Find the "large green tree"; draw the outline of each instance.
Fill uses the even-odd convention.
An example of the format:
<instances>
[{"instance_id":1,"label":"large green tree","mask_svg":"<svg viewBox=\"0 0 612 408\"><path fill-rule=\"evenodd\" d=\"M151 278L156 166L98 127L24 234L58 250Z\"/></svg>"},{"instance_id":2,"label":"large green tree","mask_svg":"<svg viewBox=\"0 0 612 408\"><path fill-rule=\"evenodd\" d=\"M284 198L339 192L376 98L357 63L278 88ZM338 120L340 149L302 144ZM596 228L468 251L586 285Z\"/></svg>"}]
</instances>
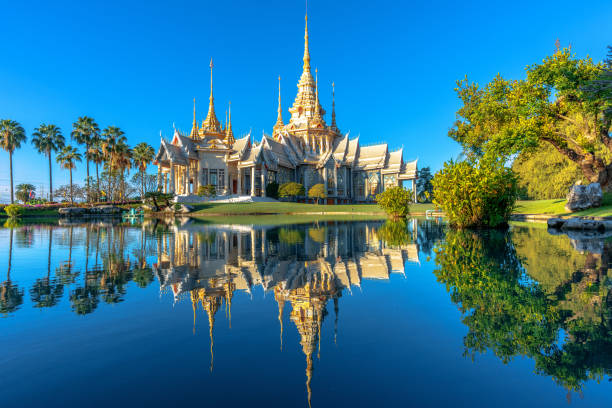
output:
<instances>
[{"instance_id":1,"label":"large green tree","mask_svg":"<svg viewBox=\"0 0 612 408\"><path fill-rule=\"evenodd\" d=\"M518 182L522 197L530 199L550 199L561 198L566 197L569 187L579 180L583 180L582 173L576 163L573 162L561 154L548 143L544 143L534 150L527 151L520 154L514 161L512 165L512 169L518 177Z\"/></svg>"},{"instance_id":2,"label":"large green tree","mask_svg":"<svg viewBox=\"0 0 612 408\"><path fill-rule=\"evenodd\" d=\"M98 125L93 118L86 116L82 116L77 119L77 121L73 123L73 129L71 133L72 138L79 144L83 145L85 147L86 171L87 182L89 183L90 177L89 166L90 158L89 151L93 144L95 144L99 136L100 130ZM89 188L87 188L87 200L90 200Z\"/></svg>"},{"instance_id":3,"label":"large green tree","mask_svg":"<svg viewBox=\"0 0 612 408\"><path fill-rule=\"evenodd\" d=\"M9 153L10 183L10 189L11 203L14 203L13 178L13 167L12 162L13 152L21 147L21 145L26 139L25 131L19 123L13 120L7 119L2 119L0 122L0 147Z\"/></svg>"},{"instance_id":4,"label":"large green tree","mask_svg":"<svg viewBox=\"0 0 612 408\"><path fill-rule=\"evenodd\" d=\"M49 194L49 201L53 201L52 167L52 162L51 155L64 147L65 141L64 137L60 128L55 125L51 124L48 125L43 123L37 128L34 131L31 142L39 153L47 155L49 166L49 181L50 185Z\"/></svg>"},{"instance_id":5,"label":"large green tree","mask_svg":"<svg viewBox=\"0 0 612 408\"><path fill-rule=\"evenodd\" d=\"M579 59L568 49L558 49L554 54L545 58L541 63L527 66L525 79L508 80L498 75L484 87L469 82L467 78L458 82L456 91L463 104L457 113L458 118L453 128L449 132L449 136L461 143L469 155L511 158L516 154L535 149L543 143L548 143L564 156L578 165L584 177L591 182L599 182L605 188L612 188L612 100L605 86L612 63L611 57L604 63L594 63L590 57Z\"/></svg>"}]
</instances>

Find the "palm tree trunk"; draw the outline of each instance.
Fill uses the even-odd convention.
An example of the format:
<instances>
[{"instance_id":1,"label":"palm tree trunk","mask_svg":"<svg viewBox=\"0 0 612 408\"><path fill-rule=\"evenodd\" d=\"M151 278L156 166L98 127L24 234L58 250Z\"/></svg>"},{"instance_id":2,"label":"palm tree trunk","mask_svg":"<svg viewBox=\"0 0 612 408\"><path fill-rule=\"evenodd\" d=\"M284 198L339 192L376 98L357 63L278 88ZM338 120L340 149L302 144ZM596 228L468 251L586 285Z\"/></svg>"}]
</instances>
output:
<instances>
[{"instance_id":1,"label":"palm tree trunk","mask_svg":"<svg viewBox=\"0 0 612 408\"><path fill-rule=\"evenodd\" d=\"M53 201L53 197L52 178L52 171L51 152L49 151L46 153L48 154L49 168L49 180L50 184L49 197L49 201Z\"/></svg>"},{"instance_id":2,"label":"palm tree trunk","mask_svg":"<svg viewBox=\"0 0 612 408\"><path fill-rule=\"evenodd\" d=\"M87 180L86 184L87 188L86 193L86 197L88 204L90 201L90 181L89 176L90 178L89 164L89 160L90 159L86 158L86 176ZM86 156L89 149L89 145L86 145Z\"/></svg>"},{"instance_id":3,"label":"palm tree trunk","mask_svg":"<svg viewBox=\"0 0 612 408\"><path fill-rule=\"evenodd\" d=\"M144 180L145 174L142 170L141 173L141 200L145 199L144 198L145 191L145 185Z\"/></svg>"},{"instance_id":4,"label":"palm tree trunk","mask_svg":"<svg viewBox=\"0 0 612 408\"><path fill-rule=\"evenodd\" d=\"M99 176L99 172L98 168L99 164L96 161L96 170L97 188L97 192L98 192L97 196L98 202L100 199L100 191Z\"/></svg>"},{"instance_id":5,"label":"palm tree trunk","mask_svg":"<svg viewBox=\"0 0 612 408\"><path fill-rule=\"evenodd\" d=\"M73 189L72 172L72 168L69 169L70 179L70 197L71 205L75 204L74 203L73 198Z\"/></svg>"},{"instance_id":6,"label":"palm tree trunk","mask_svg":"<svg viewBox=\"0 0 612 408\"><path fill-rule=\"evenodd\" d=\"M11 204L15 203L14 202L14 198L13 183L13 172L12 155L12 151L9 151L10 174L10 186ZM12 240L12 236L11 234L11 238Z\"/></svg>"}]
</instances>

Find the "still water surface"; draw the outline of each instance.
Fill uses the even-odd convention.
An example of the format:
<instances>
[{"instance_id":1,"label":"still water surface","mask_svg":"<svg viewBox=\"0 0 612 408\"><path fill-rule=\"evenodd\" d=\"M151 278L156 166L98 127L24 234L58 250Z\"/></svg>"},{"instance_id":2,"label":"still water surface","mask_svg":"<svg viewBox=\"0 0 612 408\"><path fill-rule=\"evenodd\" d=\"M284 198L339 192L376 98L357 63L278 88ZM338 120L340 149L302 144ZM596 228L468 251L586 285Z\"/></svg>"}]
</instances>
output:
<instances>
[{"instance_id":1,"label":"still water surface","mask_svg":"<svg viewBox=\"0 0 612 408\"><path fill-rule=\"evenodd\" d=\"M0 407L216 406L323 407L351 406L486 407L603 407L612 404L612 290L610 266L612 243L601 239L575 239L551 234L539 226L514 226L507 232L450 232L441 221L412 220L402 225L380 221L328 222L276 226L207 224L194 221L166 224L154 220L132 226L97 223L66 225L8 225L0 230Z\"/></svg>"}]
</instances>

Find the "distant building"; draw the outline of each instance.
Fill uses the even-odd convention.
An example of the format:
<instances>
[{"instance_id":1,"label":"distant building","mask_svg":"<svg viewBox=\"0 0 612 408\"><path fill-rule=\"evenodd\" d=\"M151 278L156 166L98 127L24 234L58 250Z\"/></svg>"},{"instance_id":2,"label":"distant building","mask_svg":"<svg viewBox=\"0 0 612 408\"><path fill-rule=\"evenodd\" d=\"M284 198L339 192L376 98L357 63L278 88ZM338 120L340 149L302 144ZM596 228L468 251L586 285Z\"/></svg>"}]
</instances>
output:
<instances>
[{"instance_id":1,"label":"distant building","mask_svg":"<svg viewBox=\"0 0 612 408\"><path fill-rule=\"evenodd\" d=\"M298 83L298 91L293 105L289 110L291 116L288 123L283 123L279 81L278 117L271 136L265 135L259 143L251 142L251 134L236 140L232 129L231 108L226 126L222 126L215 114L211 60L211 81L208 114L199 127L197 122L194 102L194 114L191 132L187 136L175 129L172 141L162 140L154 162L158 167L158 180L164 192L180 195L196 194L199 186L214 185L218 195L237 195L266 196L265 186L272 182L282 183L293 181L303 184L306 190L316 184L325 184L329 201L338 203L371 201L379 193L389 187L402 185L403 181L410 180L413 193L417 176L417 161L404 162L402 149L390 152L386 144L371 146L360 146L358 137L350 140L348 134L342 134L336 123L335 99L332 103L331 124L327 124L324 118L325 112L319 102L318 80L311 73L307 23L306 19L303 72Z\"/></svg>"}]
</instances>

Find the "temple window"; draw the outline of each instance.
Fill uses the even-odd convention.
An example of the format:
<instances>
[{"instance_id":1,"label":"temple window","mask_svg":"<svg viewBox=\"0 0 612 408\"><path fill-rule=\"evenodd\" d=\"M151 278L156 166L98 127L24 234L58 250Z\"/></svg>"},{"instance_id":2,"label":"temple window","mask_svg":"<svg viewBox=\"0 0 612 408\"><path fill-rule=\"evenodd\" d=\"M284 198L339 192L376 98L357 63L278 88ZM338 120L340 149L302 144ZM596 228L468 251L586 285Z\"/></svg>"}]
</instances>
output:
<instances>
[{"instance_id":1,"label":"temple window","mask_svg":"<svg viewBox=\"0 0 612 408\"><path fill-rule=\"evenodd\" d=\"M217 170L215 169L210 169L210 185L216 186L218 185Z\"/></svg>"},{"instance_id":2,"label":"temple window","mask_svg":"<svg viewBox=\"0 0 612 408\"><path fill-rule=\"evenodd\" d=\"M223 186L225 183L224 184L225 176L224 172L225 173L224 169L219 169L218 176L218 182L220 186Z\"/></svg>"}]
</instances>

